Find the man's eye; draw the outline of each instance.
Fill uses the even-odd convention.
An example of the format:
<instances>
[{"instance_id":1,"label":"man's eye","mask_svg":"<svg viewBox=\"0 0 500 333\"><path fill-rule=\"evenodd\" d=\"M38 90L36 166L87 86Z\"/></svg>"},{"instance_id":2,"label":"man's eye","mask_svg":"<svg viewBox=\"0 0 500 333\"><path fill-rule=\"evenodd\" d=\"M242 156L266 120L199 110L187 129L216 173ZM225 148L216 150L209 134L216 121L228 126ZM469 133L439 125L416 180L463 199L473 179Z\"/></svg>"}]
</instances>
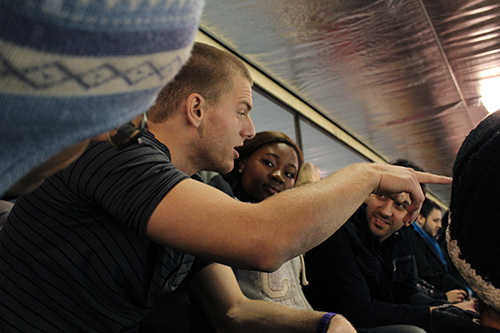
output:
<instances>
[{"instance_id":1,"label":"man's eye","mask_svg":"<svg viewBox=\"0 0 500 333\"><path fill-rule=\"evenodd\" d=\"M406 208L408 205L409 204L402 202L404 203L398 203L394 202L394 203L396 207L396 209L401 210L399 211L406 210Z\"/></svg>"}]
</instances>

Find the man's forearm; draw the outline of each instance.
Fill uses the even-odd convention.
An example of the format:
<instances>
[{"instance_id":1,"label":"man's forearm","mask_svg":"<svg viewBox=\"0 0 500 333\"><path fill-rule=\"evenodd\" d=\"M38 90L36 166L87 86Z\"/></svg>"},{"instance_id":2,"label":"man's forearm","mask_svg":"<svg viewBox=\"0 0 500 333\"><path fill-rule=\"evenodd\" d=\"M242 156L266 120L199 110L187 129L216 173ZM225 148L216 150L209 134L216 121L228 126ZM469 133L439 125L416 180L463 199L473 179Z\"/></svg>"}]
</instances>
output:
<instances>
[{"instance_id":1,"label":"man's forearm","mask_svg":"<svg viewBox=\"0 0 500 333\"><path fill-rule=\"evenodd\" d=\"M274 332L308 332L315 333L324 313L313 311L296 309L269 301L259 300L251 300L244 296L230 267L219 264L213 264L204 268L193 276L189 283L189 287L217 332ZM341 316L334 316L331 320L327 332L331 333L342 332L350 333L355 331L347 320Z\"/></svg>"},{"instance_id":2,"label":"man's forearm","mask_svg":"<svg viewBox=\"0 0 500 333\"><path fill-rule=\"evenodd\" d=\"M406 222L416 217L424 197L418 182L444 183L449 182L449 178L416 172L409 169L380 164L362 163L349 166L340 170L323 180L295 189L288 190L256 204L238 202L211 187L192 180L185 180L174 187L160 203L153 213L147 227L147 234L152 240L164 245L240 268L265 271L274 271L286 261L316 246L332 235L356 210L371 192L387 195L399 203L404 199L398 193L403 192L410 193L412 203L406 208L410 212L405 218Z\"/></svg>"},{"instance_id":3,"label":"man's forearm","mask_svg":"<svg viewBox=\"0 0 500 333\"><path fill-rule=\"evenodd\" d=\"M248 300L242 304L236 309L232 309L228 314L227 320L221 328L220 332L308 332L315 333L317 329L324 312L311 311L295 309L273 302L260 300ZM347 332L345 333L356 332L350 323L342 315L335 315L330 321L325 332L334 333Z\"/></svg>"}]
</instances>

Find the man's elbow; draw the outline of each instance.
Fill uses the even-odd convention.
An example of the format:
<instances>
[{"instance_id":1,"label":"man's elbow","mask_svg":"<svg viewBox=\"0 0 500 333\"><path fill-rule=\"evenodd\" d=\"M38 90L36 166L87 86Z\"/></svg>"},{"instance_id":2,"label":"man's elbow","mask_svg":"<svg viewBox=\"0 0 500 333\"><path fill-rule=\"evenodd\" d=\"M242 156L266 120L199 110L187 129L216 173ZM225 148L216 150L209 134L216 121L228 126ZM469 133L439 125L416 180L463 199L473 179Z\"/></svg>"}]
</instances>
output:
<instances>
[{"instance_id":1,"label":"man's elbow","mask_svg":"<svg viewBox=\"0 0 500 333\"><path fill-rule=\"evenodd\" d=\"M285 261L280 260L276 260L273 258L266 259L265 257L264 259L255 262L254 265L251 269L257 271L265 272L270 273L274 272L280 268L283 264Z\"/></svg>"},{"instance_id":2,"label":"man's elbow","mask_svg":"<svg viewBox=\"0 0 500 333\"><path fill-rule=\"evenodd\" d=\"M277 270L289 259L284 248L280 247L274 242L270 244L265 244L261 243L255 246L253 251L249 251L249 265L252 266L248 269L259 271L272 273Z\"/></svg>"}]
</instances>

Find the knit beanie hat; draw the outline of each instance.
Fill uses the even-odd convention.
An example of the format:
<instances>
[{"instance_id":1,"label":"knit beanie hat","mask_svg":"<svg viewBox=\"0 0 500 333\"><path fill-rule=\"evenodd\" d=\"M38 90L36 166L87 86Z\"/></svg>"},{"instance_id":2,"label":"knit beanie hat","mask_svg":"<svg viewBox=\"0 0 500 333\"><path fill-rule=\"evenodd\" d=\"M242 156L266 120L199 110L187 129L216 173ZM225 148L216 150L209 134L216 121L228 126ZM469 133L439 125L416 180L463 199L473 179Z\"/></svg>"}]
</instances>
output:
<instances>
[{"instance_id":1,"label":"knit beanie hat","mask_svg":"<svg viewBox=\"0 0 500 333\"><path fill-rule=\"evenodd\" d=\"M486 118L467 136L458 153L453 169L453 178L450 208L450 218L447 233L447 239L450 256L460 273L482 301L500 312L500 266L498 262L500 255L500 112L496 112Z\"/></svg>"},{"instance_id":2,"label":"knit beanie hat","mask_svg":"<svg viewBox=\"0 0 500 333\"><path fill-rule=\"evenodd\" d=\"M199 23L203 0L0 0L0 195L26 173L55 154L72 145L122 125L148 109L155 100L158 93L175 75L189 57Z\"/></svg>"}]
</instances>

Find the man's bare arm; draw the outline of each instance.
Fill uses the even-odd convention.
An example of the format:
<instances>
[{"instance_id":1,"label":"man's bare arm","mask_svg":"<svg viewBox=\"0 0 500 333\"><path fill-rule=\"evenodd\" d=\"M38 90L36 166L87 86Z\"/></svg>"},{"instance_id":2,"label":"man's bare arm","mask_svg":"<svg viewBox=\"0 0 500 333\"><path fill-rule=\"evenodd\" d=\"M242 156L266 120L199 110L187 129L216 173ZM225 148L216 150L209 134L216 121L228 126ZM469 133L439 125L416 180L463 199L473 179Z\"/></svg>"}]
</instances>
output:
<instances>
[{"instance_id":1,"label":"man's bare arm","mask_svg":"<svg viewBox=\"0 0 500 333\"><path fill-rule=\"evenodd\" d=\"M261 300L250 300L243 295L231 268L220 264L213 264L199 271L190 281L189 287L201 305L211 322L218 332L312 332L316 332L320 319L325 312L310 311L294 309L280 304ZM356 332L350 323L343 316L334 316L331 321L327 333L352 333Z\"/></svg>"},{"instance_id":2,"label":"man's bare arm","mask_svg":"<svg viewBox=\"0 0 500 333\"><path fill-rule=\"evenodd\" d=\"M412 202L408 207L409 214L405 217L406 221L413 220L417 217L424 198L419 182L447 184L451 182L451 178L416 172L412 169L380 164L360 163L342 169L320 181L298 188L285 191L257 204L242 203L209 186L193 180L185 180L173 188L160 203L154 212L147 226L147 234L154 241L182 251L199 255L233 266L258 270L272 271L280 267L282 263L318 245L334 233L356 210L370 193L386 194L396 201L403 201L401 192L409 192Z\"/></svg>"}]
</instances>

